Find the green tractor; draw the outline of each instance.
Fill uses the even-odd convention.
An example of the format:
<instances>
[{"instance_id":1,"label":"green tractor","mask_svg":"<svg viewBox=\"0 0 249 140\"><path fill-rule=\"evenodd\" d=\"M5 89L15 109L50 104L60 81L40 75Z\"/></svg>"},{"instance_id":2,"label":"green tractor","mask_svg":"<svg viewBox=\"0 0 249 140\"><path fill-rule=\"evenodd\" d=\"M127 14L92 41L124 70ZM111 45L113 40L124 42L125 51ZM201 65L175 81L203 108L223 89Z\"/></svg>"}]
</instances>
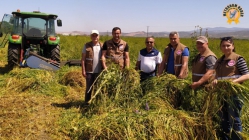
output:
<instances>
[{"instance_id":1,"label":"green tractor","mask_svg":"<svg viewBox=\"0 0 249 140\"><path fill-rule=\"evenodd\" d=\"M60 48L59 44L60 40L60 37L56 35L55 28L55 19L57 22L57 26L62 26L62 20L56 20L58 16L54 14L50 14L42 13L38 11L28 12L22 12L18 9L16 12L12 12L12 15L4 14L1 24L0 29L0 37L3 37L1 44L0 42L0 47L5 47L8 41L8 67L12 68L16 65L34 67L54 70L59 67L60 59ZM32 57L32 61L27 59L31 56L36 56L36 58ZM39 58L47 62L47 63L40 62ZM55 66L55 68L52 67Z\"/></svg>"}]
</instances>

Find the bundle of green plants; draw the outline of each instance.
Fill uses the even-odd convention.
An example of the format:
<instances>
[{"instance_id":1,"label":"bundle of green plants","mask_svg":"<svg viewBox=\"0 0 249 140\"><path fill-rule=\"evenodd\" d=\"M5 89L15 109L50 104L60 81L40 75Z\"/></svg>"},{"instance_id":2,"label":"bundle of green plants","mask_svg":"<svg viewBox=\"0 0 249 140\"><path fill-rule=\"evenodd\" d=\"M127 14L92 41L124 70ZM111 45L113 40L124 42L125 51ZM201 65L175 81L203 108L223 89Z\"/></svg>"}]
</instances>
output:
<instances>
[{"instance_id":1,"label":"bundle of green plants","mask_svg":"<svg viewBox=\"0 0 249 140\"><path fill-rule=\"evenodd\" d=\"M158 100L156 99L151 99L154 98L159 98L169 103L167 104L175 108L178 108L180 104L180 99L181 94L184 94L184 92L189 92L190 88L189 87L189 81L182 79L177 79L176 76L175 76L171 74L165 74L159 77L154 77L146 80L141 83L141 88L143 89L145 96L144 94L144 99L149 100Z\"/></svg>"},{"instance_id":2,"label":"bundle of green plants","mask_svg":"<svg viewBox=\"0 0 249 140\"><path fill-rule=\"evenodd\" d=\"M190 139L194 139L196 133L194 129L198 124L198 119L192 117L187 113L183 111L177 110L164 110L163 108L157 109L153 109L147 110L143 108L139 108L135 110L131 108L114 108L108 112L103 113L89 117L82 117L80 122L81 126L76 136L81 139L186 139L184 140Z\"/></svg>"},{"instance_id":3,"label":"bundle of green plants","mask_svg":"<svg viewBox=\"0 0 249 140\"><path fill-rule=\"evenodd\" d=\"M99 76L95 82L95 86L92 87L94 92L93 91L92 99L88 102L97 107L94 107L94 110L99 111L108 110L109 107L113 108L118 107L116 108L123 107L128 107L137 102L137 99L141 98L142 94L140 86L140 82L139 73L133 69L126 69L120 70L120 68L116 65L110 65L107 70L102 71Z\"/></svg>"},{"instance_id":4,"label":"bundle of green plants","mask_svg":"<svg viewBox=\"0 0 249 140\"><path fill-rule=\"evenodd\" d=\"M208 92L201 88L196 90L192 90L190 86L191 82L187 79L177 79L174 75L168 74L164 74L163 76L152 78L147 80L140 85L145 89L145 94L144 99L148 100L151 103L153 100L153 105L158 105L154 108L157 108L164 105L164 109L171 107L172 110L186 111L189 116L195 119L196 123L189 128L193 135L194 136L190 138L207 139L215 139L217 138L215 130L218 126L215 121L213 125L213 116L208 116L203 114L202 109L203 107L208 100L206 99L210 96L207 97ZM206 135L200 135L204 133Z\"/></svg>"},{"instance_id":5,"label":"bundle of green plants","mask_svg":"<svg viewBox=\"0 0 249 140\"><path fill-rule=\"evenodd\" d=\"M241 118L243 127L243 131L242 136L243 134L246 138L249 133L248 128L249 113L248 115L249 110L248 106L249 100L248 101L249 94L248 96L249 89L246 87L240 84L234 83L230 81L226 80L222 80L218 81L217 85L212 85L212 83L209 84L196 90L193 90L188 93L186 92L182 92L188 94L183 95L181 108L192 112L197 112L200 116L202 118L203 124L205 124L207 128L207 129L212 130L217 132L221 132L220 123L221 123L220 112L221 114L221 109L224 105L224 102L226 102L232 107L236 110L236 105L235 105L233 100L235 98L241 101L243 105L243 109L241 114Z\"/></svg>"},{"instance_id":6,"label":"bundle of green plants","mask_svg":"<svg viewBox=\"0 0 249 140\"><path fill-rule=\"evenodd\" d=\"M166 75L149 79L140 85L139 73L133 69L127 69L121 70L115 66L109 68L101 73L96 81L94 88L94 94L89 106L82 109L82 116L77 119L78 124L74 132L70 133L71 137L81 139L159 139L194 139L201 132L199 128L202 124L199 123L200 118L196 115L194 116L183 110L176 110L172 105L168 99L170 93L164 91L174 91L168 86L161 92L157 92L156 95L153 88L159 89L161 85L163 87L174 79L179 82L176 78L170 75ZM153 83L159 80L156 78L162 79L163 83ZM143 85L148 89L142 90ZM205 136L199 136L204 139ZM174 89L177 89L175 85ZM62 116L66 118L68 116Z\"/></svg>"},{"instance_id":7,"label":"bundle of green plants","mask_svg":"<svg viewBox=\"0 0 249 140\"><path fill-rule=\"evenodd\" d=\"M249 89L246 87L240 84L234 84L233 82L226 80L222 80L217 83L216 87L211 90L211 93L217 95L216 101L217 101L220 107L223 106L224 101L226 102L232 107L236 109L236 105L235 105L233 100L239 100L242 104L243 105L241 115L242 124L243 128L243 132L242 134L247 136L248 138L249 134L249 110L248 106L249 102Z\"/></svg>"},{"instance_id":8,"label":"bundle of green plants","mask_svg":"<svg viewBox=\"0 0 249 140\"><path fill-rule=\"evenodd\" d=\"M63 119L63 126L68 126L65 124L69 123L72 127L63 129L67 134L74 139L219 139L217 133L220 129L218 113L222 105L222 101L225 97L233 93L241 96L246 104L248 95L246 95L248 89L242 85L232 83L228 81L219 81L215 87L201 88L194 90L190 89L191 80L178 79L174 76L169 74L165 74L159 77L150 78L140 83L139 72L132 69L125 69L121 70L114 65L109 67L100 74L93 87L93 95L89 105L87 106L83 106L80 110L81 114L71 118L72 121ZM248 134L248 118L246 114L249 110L244 107L242 114L242 118L244 129L244 133ZM60 117L68 119L68 114L65 114Z\"/></svg>"}]
</instances>

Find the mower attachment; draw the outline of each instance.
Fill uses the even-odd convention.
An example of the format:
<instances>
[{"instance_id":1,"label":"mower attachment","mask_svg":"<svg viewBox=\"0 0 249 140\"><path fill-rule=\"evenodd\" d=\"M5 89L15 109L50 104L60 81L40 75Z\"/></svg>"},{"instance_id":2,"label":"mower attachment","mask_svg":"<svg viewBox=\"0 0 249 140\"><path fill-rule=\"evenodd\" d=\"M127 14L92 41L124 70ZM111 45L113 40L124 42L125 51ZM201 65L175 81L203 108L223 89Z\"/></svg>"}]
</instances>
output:
<instances>
[{"instance_id":1,"label":"mower attachment","mask_svg":"<svg viewBox=\"0 0 249 140\"><path fill-rule=\"evenodd\" d=\"M28 57L26 61L28 67L34 68L37 69L42 69L54 71L59 69L60 68L57 64L52 62L53 61L46 61L37 57L33 55L32 55Z\"/></svg>"},{"instance_id":2,"label":"mower attachment","mask_svg":"<svg viewBox=\"0 0 249 140\"><path fill-rule=\"evenodd\" d=\"M25 58L21 64L21 66L27 66L31 68L40 69L50 70L54 71L59 69L61 64L56 61L49 59L48 59L37 54L33 52L28 49L25 54Z\"/></svg>"},{"instance_id":3,"label":"mower attachment","mask_svg":"<svg viewBox=\"0 0 249 140\"><path fill-rule=\"evenodd\" d=\"M48 59L37 54L33 52L28 49L25 55L26 59L25 58L21 64L21 66L27 66L31 68L40 69L50 70L55 71L59 69L60 67L65 65L72 66L81 66L81 60L77 60L73 59L74 60L63 61L60 63L56 61L49 59Z\"/></svg>"}]
</instances>

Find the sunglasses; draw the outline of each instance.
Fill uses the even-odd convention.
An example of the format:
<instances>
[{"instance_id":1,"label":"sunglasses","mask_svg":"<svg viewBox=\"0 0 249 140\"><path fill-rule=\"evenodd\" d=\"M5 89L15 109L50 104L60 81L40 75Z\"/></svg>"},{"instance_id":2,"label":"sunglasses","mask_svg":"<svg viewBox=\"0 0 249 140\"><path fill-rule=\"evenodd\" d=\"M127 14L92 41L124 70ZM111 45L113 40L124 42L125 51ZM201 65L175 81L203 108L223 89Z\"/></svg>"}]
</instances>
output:
<instances>
[{"instance_id":1,"label":"sunglasses","mask_svg":"<svg viewBox=\"0 0 249 140\"><path fill-rule=\"evenodd\" d=\"M233 37L224 37L220 38L222 41L225 41L233 39Z\"/></svg>"},{"instance_id":2,"label":"sunglasses","mask_svg":"<svg viewBox=\"0 0 249 140\"><path fill-rule=\"evenodd\" d=\"M149 44L153 44L155 42L148 41L145 43Z\"/></svg>"}]
</instances>

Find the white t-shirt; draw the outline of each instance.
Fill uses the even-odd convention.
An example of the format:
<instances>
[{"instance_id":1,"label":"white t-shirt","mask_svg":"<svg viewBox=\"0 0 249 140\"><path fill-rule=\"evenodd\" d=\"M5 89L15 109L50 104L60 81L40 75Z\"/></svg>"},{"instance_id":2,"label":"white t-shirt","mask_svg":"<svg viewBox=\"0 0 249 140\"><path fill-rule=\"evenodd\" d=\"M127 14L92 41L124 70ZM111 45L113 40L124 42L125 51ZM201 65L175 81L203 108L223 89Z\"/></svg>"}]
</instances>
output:
<instances>
[{"instance_id":1,"label":"white t-shirt","mask_svg":"<svg viewBox=\"0 0 249 140\"><path fill-rule=\"evenodd\" d=\"M146 49L147 48L140 50L138 57L138 61L141 61L140 66L140 70L146 73L149 73L155 71L156 67L156 65L161 63L162 61L162 57L160 52L154 48L153 49L152 51L148 53Z\"/></svg>"}]
</instances>

